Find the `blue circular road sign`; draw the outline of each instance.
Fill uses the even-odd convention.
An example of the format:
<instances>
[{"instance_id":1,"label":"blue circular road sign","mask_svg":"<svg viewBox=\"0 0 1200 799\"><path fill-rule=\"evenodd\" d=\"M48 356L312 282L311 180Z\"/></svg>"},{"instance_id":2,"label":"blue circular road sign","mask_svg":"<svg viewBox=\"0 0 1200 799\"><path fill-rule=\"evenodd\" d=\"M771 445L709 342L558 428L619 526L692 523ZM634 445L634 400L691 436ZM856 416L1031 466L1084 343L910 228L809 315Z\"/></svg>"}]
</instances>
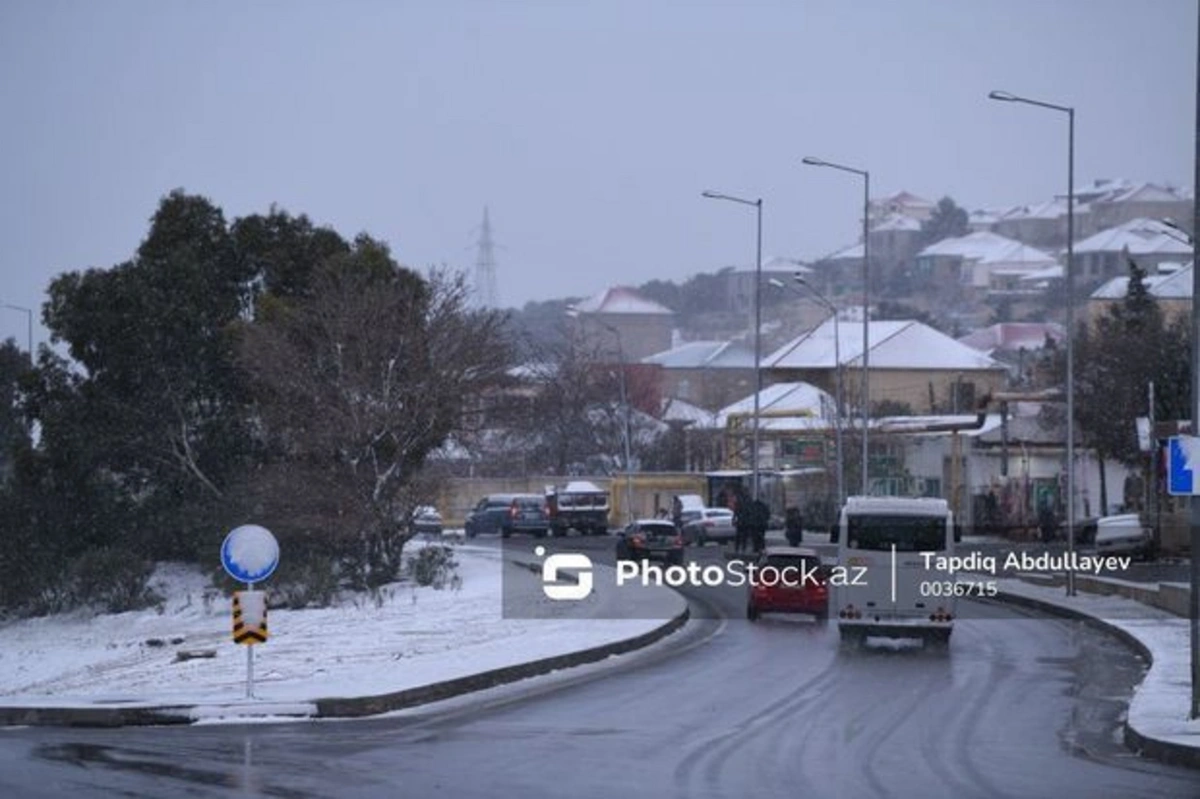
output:
<instances>
[{"instance_id":1,"label":"blue circular road sign","mask_svg":"<svg viewBox=\"0 0 1200 799\"><path fill-rule=\"evenodd\" d=\"M273 535L265 528L258 525L242 525L231 531L226 537L221 548L221 558L223 567L234 579L247 583L257 583L269 577L277 567L279 558L279 546Z\"/></svg>"}]
</instances>

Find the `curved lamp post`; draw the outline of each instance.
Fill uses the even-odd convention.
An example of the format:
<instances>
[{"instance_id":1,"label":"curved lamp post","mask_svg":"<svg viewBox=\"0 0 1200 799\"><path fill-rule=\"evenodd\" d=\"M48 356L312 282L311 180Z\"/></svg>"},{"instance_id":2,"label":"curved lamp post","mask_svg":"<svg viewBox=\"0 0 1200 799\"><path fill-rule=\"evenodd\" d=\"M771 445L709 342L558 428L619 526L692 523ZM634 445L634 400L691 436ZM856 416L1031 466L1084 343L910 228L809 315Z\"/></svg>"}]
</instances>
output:
<instances>
[{"instance_id":1,"label":"curved lamp post","mask_svg":"<svg viewBox=\"0 0 1200 799\"><path fill-rule=\"evenodd\" d=\"M760 396L762 389L761 364L761 296L762 272L762 210L763 200L760 198L753 200L711 191L703 191L702 196L709 199L723 200L756 208L757 221L754 308L755 329L754 334L754 361L755 387L753 408L751 461L753 498L758 501L760 494L759 461Z\"/></svg>"},{"instance_id":2,"label":"curved lamp post","mask_svg":"<svg viewBox=\"0 0 1200 799\"><path fill-rule=\"evenodd\" d=\"M1075 416L1074 411L1074 269L1073 256L1074 234L1074 194L1073 189L1074 167L1074 128L1075 108L1018 96L1006 91L991 91L988 96L991 100L1024 104L1066 113L1068 122L1067 173L1067 253L1064 274L1066 297L1066 320L1067 334L1066 345L1067 371L1066 402L1067 406L1066 455L1067 467L1066 472L1068 552L1073 555L1075 547L1075 505L1074 474L1075 470L1074 441ZM1074 596L1076 592L1074 569L1067 569L1067 596Z\"/></svg>"},{"instance_id":3,"label":"curved lamp post","mask_svg":"<svg viewBox=\"0 0 1200 799\"><path fill-rule=\"evenodd\" d=\"M864 496L869 494L869 477L868 442L870 413L869 368L869 208L870 179L869 171L856 168L811 157L805 157L800 161L804 165L829 168L857 175L863 178L863 200L862 233L863 246L862 289L862 377L861 381L862 425L862 475L861 492Z\"/></svg>"}]
</instances>

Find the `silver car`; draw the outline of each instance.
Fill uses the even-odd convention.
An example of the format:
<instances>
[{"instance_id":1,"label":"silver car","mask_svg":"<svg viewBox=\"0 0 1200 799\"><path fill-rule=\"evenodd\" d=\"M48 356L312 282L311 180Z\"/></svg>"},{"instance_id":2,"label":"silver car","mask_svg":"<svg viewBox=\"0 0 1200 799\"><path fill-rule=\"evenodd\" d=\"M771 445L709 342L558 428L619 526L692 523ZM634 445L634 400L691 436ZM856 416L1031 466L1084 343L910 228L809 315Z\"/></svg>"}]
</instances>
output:
<instances>
[{"instance_id":1,"label":"silver car","mask_svg":"<svg viewBox=\"0 0 1200 799\"><path fill-rule=\"evenodd\" d=\"M1096 525L1095 547L1097 555L1128 555L1147 559L1152 555L1153 539L1151 531L1143 526L1137 514L1123 514L1098 518Z\"/></svg>"},{"instance_id":2,"label":"silver car","mask_svg":"<svg viewBox=\"0 0 1200 799\"><path fill-rule=\"evenodd\" d=\"M686 542L691 545L702 546L710 541L719 543L733 541L736 537L736 530L733 511L727 508L719 507L706 507L698 514L697 518L689 521L683 525L683 535Z\"/></svg>"}]
</instances>

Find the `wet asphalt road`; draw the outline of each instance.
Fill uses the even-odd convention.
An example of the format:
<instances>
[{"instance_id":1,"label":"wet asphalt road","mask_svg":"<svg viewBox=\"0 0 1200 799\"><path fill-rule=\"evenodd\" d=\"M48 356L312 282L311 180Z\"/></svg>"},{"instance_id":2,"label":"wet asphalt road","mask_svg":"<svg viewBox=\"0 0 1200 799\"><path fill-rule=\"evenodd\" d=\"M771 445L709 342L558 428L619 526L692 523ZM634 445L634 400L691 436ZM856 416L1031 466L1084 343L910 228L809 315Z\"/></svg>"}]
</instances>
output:
<instances>
[{"instance_id":1,"label":"wet asphalt road","mask_svg":"<svg viewBox=\"0 0 1200 799\"><path fill-rule=\"evenodd\" d=\"M1145 666L1120 644L1078 623L1019 614L980 604L958 625L948 654L892 645L845 653L838 645L836 629L800 619L741 620L744 596L731 588L717 600L720 619L701 619L650 651L636 654L553 688L521 687L443 712L418 712L399 718L352 722L109 730L29 729L0 731L0 797L116 796L147 797L238 796L319 797L872 797L1199 797L1200 773L1140 760L1119 744L1122 712ZM611 541L587 540L580 546L606 552Z\"/></svg>"}]
</instances>

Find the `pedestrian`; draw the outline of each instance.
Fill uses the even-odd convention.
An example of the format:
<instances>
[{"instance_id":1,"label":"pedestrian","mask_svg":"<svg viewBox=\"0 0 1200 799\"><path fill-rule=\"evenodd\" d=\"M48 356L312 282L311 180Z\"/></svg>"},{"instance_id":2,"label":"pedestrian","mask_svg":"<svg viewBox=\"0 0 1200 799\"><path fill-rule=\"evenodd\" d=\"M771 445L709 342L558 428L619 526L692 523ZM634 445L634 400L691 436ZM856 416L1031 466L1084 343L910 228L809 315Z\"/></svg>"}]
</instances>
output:
<instances>
[{"instance_id":1,"label":"pedestrian","mask_svg":"<svg viewBox=\"0 0 1200 799\"><path fill-rule=\"evenodd\" d=\"M756 499L751 502L752 519L750 531L753 537L754 553L761 553L765 546L766 533L770 523L770 507L760 499Z\"/></svg>"},{"instance_id":2,"label":"pedestrian","mask_svg":"<svg viewBox=\"0 0 1200 799\"><path fill-rule=\"evenodd\" d=\"M788 508L785 513L785 530L787 540L790 546L799 546L803 539L803 515L798 507L793 506Z\"/></svg>"},{"instance_id":3,"label":"pedestrian","mask_svg":"<svg viewBox=\"0 0 1200 799\"><path fill-rule=\"evenodd\" d=\"M752 528L751 508L749 502L740 494L736 494L731 497L731 505L734 512L735 536L735 553L742 553L748 549Z\"/></svg>"},{"instance_id":4,"label":"pedestrian","mask_svg":"<svg viewBox=\"0 0 1200 799\"><path fill-rule=\"evenodd\" d=\"M1057 521L1056 516L1049 503L1043 503L1039 512L1039 526L1042 542L1047 545L1054 540L1057 528Z\"/></svg>"}]
</instances>

